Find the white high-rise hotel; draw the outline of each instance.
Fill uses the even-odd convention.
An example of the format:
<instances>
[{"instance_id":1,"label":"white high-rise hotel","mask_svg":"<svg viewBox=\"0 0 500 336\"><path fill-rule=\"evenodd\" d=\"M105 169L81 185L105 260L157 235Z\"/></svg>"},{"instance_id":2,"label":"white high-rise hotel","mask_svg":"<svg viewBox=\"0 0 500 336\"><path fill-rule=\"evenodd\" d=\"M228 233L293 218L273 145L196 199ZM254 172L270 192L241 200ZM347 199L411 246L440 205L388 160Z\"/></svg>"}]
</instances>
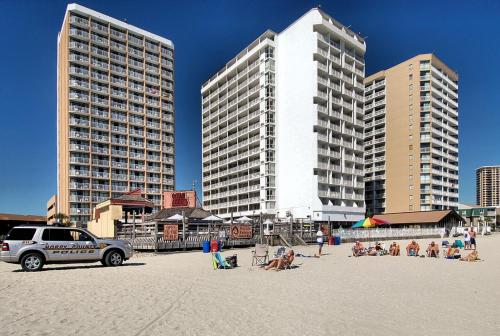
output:
<instances>
[{"instance_id":1,"label":"white high-rise hotel","mask_svg":"<svg viewBox=\"0 0 500 336\"><path fill-rule=\"evenodd\" d=\"M223 217L265 214L275 214L282 218L288 213L297 218L311 218L317 221L351 222L364 216L363 147L363 92L365 43L363 39L315 7L279 34L268 30L230 61L202 86L203 186L203 206Z\"/></svg>"}]
</instances>

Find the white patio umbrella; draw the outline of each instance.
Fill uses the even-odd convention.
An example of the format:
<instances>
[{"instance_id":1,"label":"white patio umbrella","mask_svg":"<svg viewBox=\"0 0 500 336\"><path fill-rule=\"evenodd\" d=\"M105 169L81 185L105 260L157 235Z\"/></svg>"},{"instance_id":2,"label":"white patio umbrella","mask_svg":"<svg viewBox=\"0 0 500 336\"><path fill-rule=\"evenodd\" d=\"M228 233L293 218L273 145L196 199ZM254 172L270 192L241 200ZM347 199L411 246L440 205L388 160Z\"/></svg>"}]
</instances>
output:
<instances>
[{"instance_id":1,"label":"white patio umbrella","mask_svg":"<svg viewBox=\"0 0 500 336\"><path fill-rule=\"evenodd\" d=\"M237 219L236 220L236 221L241 222L250 222L251 220L251 218L244 216L242 217L241 217Z\"/></svg>"},{"instance_id":2,"label":"white patio umbrella","mask_svg":"<svg viewBox=\"0 0 500 336\"><path fill-rule=\"evenodd\" d=\"M272 223L274 222L269 219L267 219L263 224L267 225L274 224Z\"/></svg>"},{"instance_id":3,"label":"white patio umbrella","mask_svg":"<svg viewBox=\"0 0 500 336\"><path fill-rule=\"evenodd\" d=\"M208 238L210 241L211 237L211 223L213 226L213 222L217 221L218 222L222 222L223 220L223 219L214 215L211 215L207 217L202 219L202 221L207 221L209 222L208 227Z\"/></svg>"},{"instance_id":4,"label":"white patio umbrella","mask_svg":"<svg viewBox=\"0 0 500 336\"><path fill-rule=\"evenodd\" d=\"M178 221L183 219L183 216L179 214L176 214L172 216L167 218L167 220L169 220Z\"/></svg>"}]
</instances>

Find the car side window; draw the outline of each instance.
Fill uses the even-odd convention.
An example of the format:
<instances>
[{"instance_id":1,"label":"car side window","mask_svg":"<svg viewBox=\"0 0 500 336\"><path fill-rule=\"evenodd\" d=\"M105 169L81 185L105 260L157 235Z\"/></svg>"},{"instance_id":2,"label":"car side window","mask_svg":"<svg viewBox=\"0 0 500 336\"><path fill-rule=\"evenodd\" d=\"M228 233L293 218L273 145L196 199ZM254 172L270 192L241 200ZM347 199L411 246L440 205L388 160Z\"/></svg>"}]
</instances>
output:
<instances>
[{"instance_id":1,"label":"car side window","mask_svg":"<svg viewBox=\"0 0 500 336\"><path fill-rule=\"evenodd\" d=\"M47 241L73 241L75 240L72 235L71 232L73 230L67 229L44 229L44 231L42 235L42 240Z\"/></svg>"},{"instance_id":2,"label":"car side window","mask_svg":"<svg viewBox=\"0 0 500 336\"><path fill-rule=\"evenodd\" d=\"M74 241L93 241L92 237L88 234L86 232L78 230L71 230L71 235Z\"/></svg>"}]
</instances>

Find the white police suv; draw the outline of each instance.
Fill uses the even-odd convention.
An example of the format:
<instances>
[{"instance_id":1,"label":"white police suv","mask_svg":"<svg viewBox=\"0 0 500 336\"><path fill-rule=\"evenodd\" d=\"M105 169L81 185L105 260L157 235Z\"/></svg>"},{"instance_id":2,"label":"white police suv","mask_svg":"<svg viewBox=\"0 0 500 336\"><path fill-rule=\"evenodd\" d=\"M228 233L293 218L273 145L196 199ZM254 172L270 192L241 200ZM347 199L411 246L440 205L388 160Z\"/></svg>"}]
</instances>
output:
<instances>
[{"instance_id":1,"label":"white police suv","mask_svg":"<svg viewBox=\"0 0 500 336\"><path fill-rule=\"evenodd\" d=\"M21 264L23 270L32 272L41 270L44 264L59 263L95 262L100 261L105 266L119 266L133 255L133 248L129 241L101 239L82 229L52 226L18 226L12 228L1 245L0 260L5 262Z\"/></svg>"}]
</instances>

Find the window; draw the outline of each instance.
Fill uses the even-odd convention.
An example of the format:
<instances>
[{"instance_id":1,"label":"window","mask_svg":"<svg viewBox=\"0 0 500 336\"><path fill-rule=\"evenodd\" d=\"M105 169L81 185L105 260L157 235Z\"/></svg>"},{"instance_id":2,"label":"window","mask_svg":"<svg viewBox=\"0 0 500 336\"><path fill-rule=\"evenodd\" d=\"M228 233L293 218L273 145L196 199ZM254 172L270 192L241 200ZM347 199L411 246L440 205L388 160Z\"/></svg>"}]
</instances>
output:
<instances>
[{"instance_id":1,"label":"window","mask_svg":"<svg viewBox=\"0 0 500 336\"><path fill-rule=\"evenodd\" d=\"M83 231L71 229L45 229L42 236L42 240L47 241L93 241L90 235L89 235Z\"/></svg>"},{"instance_id":2,"label":"window","mask_svg":"<svg viewBox=\"0 0 500 336\"><path fill-rule=\"evenodd\" d=\"M31 240L35 234L36 230L35 228L13 228L8 234L5 239L6 240Z\"/></svg>"},{"instance_id":3,"label":"window","mask_svg":"<svg viewBox=\"0 0 500 336\"><path fill-rule=\"evenodd\" d=\"M410 81L413 80L413 74L409 74L409 79Z\"/></svg>"},{"instance_id":4,"label":"window","mask_svg":"<svg viewBox=\"0 0 500 336\"><path fill-rule=\"evenodd\" d=\"M409 71L412 71L413 69L413 64L409 64Z\"/></svg>"}]
</instances>

